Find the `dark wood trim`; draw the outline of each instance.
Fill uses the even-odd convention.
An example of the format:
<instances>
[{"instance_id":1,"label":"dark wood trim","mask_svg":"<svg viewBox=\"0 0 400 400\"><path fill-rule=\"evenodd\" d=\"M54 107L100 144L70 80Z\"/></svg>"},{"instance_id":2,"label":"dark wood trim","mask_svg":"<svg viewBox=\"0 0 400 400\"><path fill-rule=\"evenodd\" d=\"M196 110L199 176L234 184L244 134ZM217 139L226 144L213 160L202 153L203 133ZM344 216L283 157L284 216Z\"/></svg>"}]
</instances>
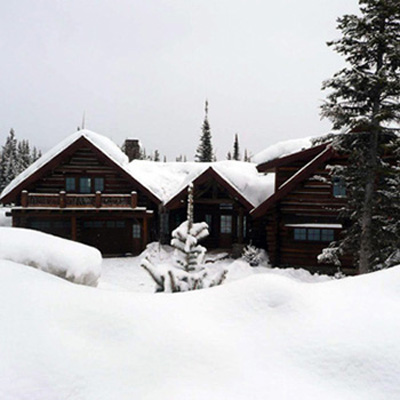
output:
<instances>
[{"instance_id":1,"label":"dark wood trim","mask_svg":"<svg viewBox=\"0 0 400 400\"><path fill-rule=\"evenodd\" d=\"M202 184L206 182L210 179L214 179L218 183L227 190L230 195L239 202L249 211L253 208L253 205L239 193L237 189L228 181L221 176L218 172L213 169L213 167L209 167L195 179L192 181L193 185L198 185ZM181 201L186 197L189 184L177 194L165 204L165 208L170 209L175 209L181 206Z\"/></svg>"},{"instance_id":2,"label":"dark wood trim","mask_svg":"<svg viewBox=\"0 0 400 400\"><path fill-rule=\"evenodd\" d=\"M83 136L81 136L62 151L56 155L34 172L16 186L12 191L2 198L0 200L2 203L7 204L14 201L22 190L41 178L45 176L45 174L54 169L69 157L73 155L74 152L83 147L91 149L99 158L102 161L116 170L126 179L145 193L146 196L157 205L161 203L161 200L157 197L149 190L133 177L114 161L105 153L94 145L90 140Z\"/></svg>"},{"instance_id":3,"label":"dark wood trim","mask_svg":"<svg viewBox=\"0 0 400 400\"><path fill-rule=\"evenodd\" d=\"M258 172L267 172L270 170L293 162L310 159L314 157L327 147L330 142L328 143L324 143L320 145L304 150L266 162L257 165Z\"/></svg>"},{"instance_id":4,"label":"dark wood trim","mask_svg":"<svg viewBox=\"0 0 400 400\"><path fill-rule=\"evenodd\" d=\"M263 216L268 210L274 204L285 196L299 183L306 179L310 176L325 162L334 156L334 152L331 147L327 147L323 150L313 159L279 187L275 193L250 213L253 218L256 219Z\"/></svg>"}]
</instances>

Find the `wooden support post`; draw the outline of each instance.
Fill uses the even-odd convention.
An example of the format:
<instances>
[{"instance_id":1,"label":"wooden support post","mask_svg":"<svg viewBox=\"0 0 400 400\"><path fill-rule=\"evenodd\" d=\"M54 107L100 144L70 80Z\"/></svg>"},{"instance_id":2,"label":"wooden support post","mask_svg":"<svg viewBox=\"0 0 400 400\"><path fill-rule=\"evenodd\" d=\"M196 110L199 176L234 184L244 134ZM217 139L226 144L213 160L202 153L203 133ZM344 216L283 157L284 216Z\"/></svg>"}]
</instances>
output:
<instances>
[{"instance_id":1,"label":"wooden support post","mask_svg":"<svg viewBox=\"0 0 400 400\"><path fill-rule=\"evenodd\" d=\"M59 196L60 194L60 208L65 208L66 206L66 192L64 191L60 191Z\"/></svg>"},{"instance_id":2,"label":"wooden support post","mask_svg":"<svg viewBox=\"0 0 400 400\"><path fill-rule=\"evenodd\" d=\"M28 207L29 200L28 199L28 192L27 190L23 190L21 193L21 206L24 207Z\"/></svg>"},{"instance_id":3,"label":"wooden support post","mask_svg":"<svg viewBox=\"0 0 400 400\"><path fill-rule=\"evenodd\" d=\"M143 249L145 248L148 242L148 219L146 215L143 219L143 241L142 243Z\"/></svg>"},{"instance_id":4,"label":"wooden support post","mask_svg":"<svg viewBox=\"0 0 400 400\"><path fill-rule=\"evenodd\" d=\"M71 219L71 238L73 241L77 241L77 220L76 216L72 216Z\"/></svg>"},{"instance_id":5,"label":"wooden support post","mask_svg":"<svg viewBox=\"0 0 400 400\"><path fill-rule=\"evenodd\" d=\"M238 243L241 244L243 243L243 223L244 215L243 210L244 209L240 208L239 213L239 219L237 228L238 230Z\"/></svg>"},{"instance_id":6,"label":"wooden support post","mask_svg":"<svg viewBox=\"0 0 400 400\"><path fill-rule=\"evenodd\" d=\"M137 206L137 194L134 190L132 193L131 191L131 206L132 208L136 208Z\"/></svg>"},{"instance_id":7,"label":"wooden support post","mask_svg":"<svg viewBox=\"0 0 400 400\"><path fill-rule=\"evenodd\" d=\"M96 191L95 196L95 207L97 208L101 208L102 202L101 196L101 192L100 191Z\"/></svg>"}]
</instances>

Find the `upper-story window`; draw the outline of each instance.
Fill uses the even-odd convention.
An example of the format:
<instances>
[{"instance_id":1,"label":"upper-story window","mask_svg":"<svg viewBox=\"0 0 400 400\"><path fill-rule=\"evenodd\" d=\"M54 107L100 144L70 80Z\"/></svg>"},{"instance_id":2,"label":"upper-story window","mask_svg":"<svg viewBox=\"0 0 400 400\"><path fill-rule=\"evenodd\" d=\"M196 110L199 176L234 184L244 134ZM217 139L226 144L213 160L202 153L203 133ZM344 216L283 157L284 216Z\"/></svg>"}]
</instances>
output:
<instances>
[{"instance_id":1,"label":"upper-story window","mask_svg":"<svg viewBox=\"0 0 400 400\"><path fill-rule=\"evenodd\" d=\"M65 188L67 192L74 192L76 189L76 181L75 177L66 177L65 182Z\"/></svg>"},{"instance_id":2,"label":"upper-story window","mask_svg":"<svg viewBox=\"0 0 400 400\"><path fill-rule=\"evenodd\" d=\"M93 178L86 176L82 177L65 177L65 190L68 192L77 192L82 194L86 194L98 192L98 191L103 192L105 185L103 177L97 177Z\"/></svg>"},{"instance_id":3,"label":"upper-story window","mask_svg":"<svg viewBox=\"0 0 400 400\"><path fill-rule=\"evenodd\" d=\"M102 192L104 191L104 178L100 177L96 177L95 179L94 177L94 191L97 192L99 191Z\"/></svg>"},{"instance_id":4,"label":"upper-story window","mask_svg":"<svg viewBox=\"0 0 400 400\"><path fill-rule=\"evenodd\" d=\"M79 180L79 193L88 194L86 193L91 193L91 178L89 177L80 177Z\"/></svg>"},{"instance_id":5,"label":"upper-story window","mask_svg":"<svg viewBox=\"0 0 400 400\"><path fill-rule=\"evenodd\" d=\"M334 197L341 198L346 197L346 187L344 179L339 177L333 177L332 181L333 189L333 195Z\"/></svg>"}]
</instances>

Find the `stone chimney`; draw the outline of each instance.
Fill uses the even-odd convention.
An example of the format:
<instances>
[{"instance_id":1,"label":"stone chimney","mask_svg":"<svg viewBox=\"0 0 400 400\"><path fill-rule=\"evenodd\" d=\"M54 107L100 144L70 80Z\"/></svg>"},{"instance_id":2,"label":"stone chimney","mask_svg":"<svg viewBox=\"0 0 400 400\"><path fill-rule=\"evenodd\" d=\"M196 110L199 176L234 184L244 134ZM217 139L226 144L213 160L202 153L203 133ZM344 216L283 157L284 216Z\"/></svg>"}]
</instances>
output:
<instances>
[{"instance_id":1,"label":"stone chimney","mask_svg":"<svg viewBox=\"0 0 400 400\"><path fill-rule=\"evenodd\" d=\"M129 161L130 161L141 158L141 153L139 140L137 139L126 139L123 148L125 153L128 157Z\"/></svg>"}]
</instances>

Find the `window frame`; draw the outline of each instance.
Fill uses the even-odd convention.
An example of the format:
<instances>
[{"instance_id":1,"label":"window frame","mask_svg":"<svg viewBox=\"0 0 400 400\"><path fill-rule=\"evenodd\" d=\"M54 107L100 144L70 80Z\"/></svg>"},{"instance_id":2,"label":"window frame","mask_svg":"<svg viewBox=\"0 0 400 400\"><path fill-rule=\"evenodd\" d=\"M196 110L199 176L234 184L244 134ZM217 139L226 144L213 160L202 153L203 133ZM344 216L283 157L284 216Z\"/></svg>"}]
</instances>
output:
<instances>
[{"instance_id":1,"label":"window frame","mask_svg":"<svg viewBox=\"0 0 400 400\"><path fill-rule=\"evenodd\" d=\"M346 198L347 196L346 184L343 178L337 176L333 176L332 179L332 193L333 197L338 198Z\"/></svg>"},{"instance_id":2,"label":"window frame","mask_svg":"<svg viewBox=\"0 0 400 400\"><path fill-rule=\"evenodd\" d=\"M233 220L232 215L228 214L221 214L220 217L220 233L223 234L232 234L233 232ZM230 221L230 223L227 222Z\"/></svg>"},{"instance_id":3,"label":"window frame","mask_svg":"<svg viewBox=\"0 0 400 400\"><path fill-rule=\"evenodd\" d=\"M297 228L293 228L293 232L292 236L293 240L297 242L318 243L329 243L335 240L335 229L331 228L314 228L301 227Z\"/></svg>"}]
</instances>

